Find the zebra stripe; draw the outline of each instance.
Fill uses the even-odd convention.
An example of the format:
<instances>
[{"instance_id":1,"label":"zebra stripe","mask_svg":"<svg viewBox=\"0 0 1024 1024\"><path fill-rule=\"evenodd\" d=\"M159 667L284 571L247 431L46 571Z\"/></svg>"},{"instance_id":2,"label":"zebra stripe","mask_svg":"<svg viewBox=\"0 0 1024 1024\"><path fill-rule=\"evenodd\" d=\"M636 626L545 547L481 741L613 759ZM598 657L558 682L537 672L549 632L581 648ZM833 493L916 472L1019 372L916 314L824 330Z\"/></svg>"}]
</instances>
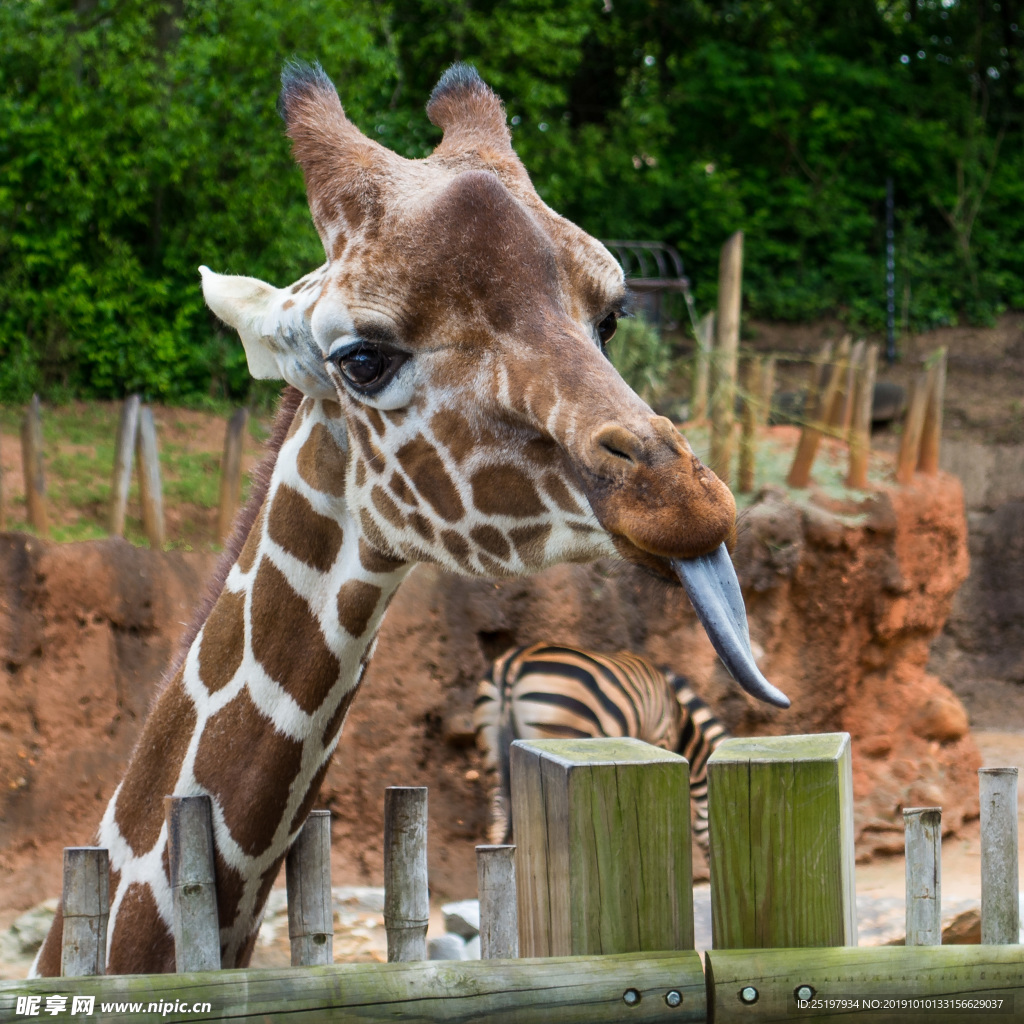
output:
<instances>
[{"instance_id":1,"label":"zebra stripe","mask_svg":"<svg viewBox=\"0 0 1024 1024\"><path fill-rule=\"evenodd\" d=\"M685 756L690 764L691 801L694 811L693 835L706 851L708 843L707 788L707 759L728 732L682 676L663 671L639 655L624 651L612 655L537 642L529 646L512 648L495 661L488 676L479 683L474 709L474 728L493 787L489 838L492 843L508 843L512 833L509 772L511 743L516 739L634 737Z\"/></svg>"}]
</instances>

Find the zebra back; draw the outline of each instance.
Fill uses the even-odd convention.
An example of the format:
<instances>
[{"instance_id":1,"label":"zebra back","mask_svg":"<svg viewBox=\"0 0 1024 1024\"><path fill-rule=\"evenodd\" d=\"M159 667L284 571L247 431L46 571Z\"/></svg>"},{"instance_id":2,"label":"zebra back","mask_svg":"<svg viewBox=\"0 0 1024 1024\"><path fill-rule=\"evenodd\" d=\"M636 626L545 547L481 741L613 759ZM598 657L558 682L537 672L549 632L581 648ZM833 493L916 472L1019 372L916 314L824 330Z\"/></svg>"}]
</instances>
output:
<instances>
[{"instance_id":1,"label":"zebra back","mask_svg":"<svg viewBox=\"0 0 1024 1024\"><path fill-rule=\"evenodd\" d=\"M607 654L542 643L510 649L493 663L490 674L479 683L474 711L474 727L492 785L490 842L503 843L511 838L510 746L514 739L579 738L630 736L685 755L691 763L691 795L697 805L694 836L707 847L706 759L726 732L682 677L668 674L643 657L627 651Z\"/></svg>"}]
</instances>

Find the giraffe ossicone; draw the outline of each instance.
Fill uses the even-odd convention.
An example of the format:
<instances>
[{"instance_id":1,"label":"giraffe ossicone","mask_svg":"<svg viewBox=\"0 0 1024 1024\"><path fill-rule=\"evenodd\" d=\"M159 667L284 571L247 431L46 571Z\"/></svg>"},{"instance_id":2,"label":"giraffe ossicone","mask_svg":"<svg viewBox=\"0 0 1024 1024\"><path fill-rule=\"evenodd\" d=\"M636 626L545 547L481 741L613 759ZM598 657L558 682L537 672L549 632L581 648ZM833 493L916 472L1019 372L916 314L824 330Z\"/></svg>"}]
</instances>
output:
<instances>
[{"instance_id":1,"label":"giraffe ossicone","mask_svg":"<svg viewBox=\"0 0 1024 1024\"><path fill-rule=\"evenodd\" d=\"M168 794L211 796L223 966L248 963L270 887L316 796L369 658L389 599L415 563L430 562L460 574L497 577L530 574L556 563L618 555L673 581L679 571L703 620L743 686L786 701L751 675L745 615L725 545L735 530L735 504L727 487L698 460L683 437L630 390L602 352L627 299L622 269L602 245L543 204L512 148L502 103L471 68L457 64L440 79L426 110L444 137L429 158L408 161L363 135L347 118L333 86L318 66L289 65L282 76L281 109L326 256L324 264L287 288L202 269L203 292L213 312L239 332L253 376L287 381L268 459L215 578L211 600L172 666L99 828L99 843L111 851L108 972L143 973L174 970L163 797ZM59 974L61 922L59 913L33 970Z\"/></svg>"}]
</instances>

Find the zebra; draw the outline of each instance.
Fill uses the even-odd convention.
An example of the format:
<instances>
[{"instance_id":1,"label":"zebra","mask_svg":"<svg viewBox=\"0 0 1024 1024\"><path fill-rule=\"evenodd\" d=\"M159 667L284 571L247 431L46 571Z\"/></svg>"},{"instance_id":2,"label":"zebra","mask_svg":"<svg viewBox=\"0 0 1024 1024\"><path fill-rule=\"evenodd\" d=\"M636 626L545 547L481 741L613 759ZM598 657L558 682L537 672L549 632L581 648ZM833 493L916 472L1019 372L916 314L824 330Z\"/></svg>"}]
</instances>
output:
<instances>
[{"instance_id":1,"label":"zebra","mask_svg":"<svg viewBox=\"0 0 1024 1024\"><path fill-rule=\"evenodd\" d=\"M514 739L617 737L634 737L685 756L690 764L690 792L694 813L693 836L704 851L708 851L707 758L729 733L692 688L687 678L659 668L640 655L626 651L608 654L540 642L510 649L494 661L488 675L478 684L473 716L476 740L492 783L490 843L501 844L511 840L510 746Z\"/></svg>"}]
</instances>

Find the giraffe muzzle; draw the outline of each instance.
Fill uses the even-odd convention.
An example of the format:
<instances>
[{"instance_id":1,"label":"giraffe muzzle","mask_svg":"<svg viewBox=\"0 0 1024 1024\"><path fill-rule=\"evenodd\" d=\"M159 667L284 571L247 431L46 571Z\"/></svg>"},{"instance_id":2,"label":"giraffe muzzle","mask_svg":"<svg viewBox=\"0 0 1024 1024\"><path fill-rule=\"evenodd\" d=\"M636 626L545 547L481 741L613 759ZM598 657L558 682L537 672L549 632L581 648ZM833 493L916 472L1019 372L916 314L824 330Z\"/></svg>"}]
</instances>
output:
<instances>
[{"instance_id":1,"label":"giraffe muzzle","mask_svg":"<svg viewBox=\"0 0 1024 1024\"><path fill-rule=\"evenodd\" d=\"M757 699L782 708L790 707L790 699L768 681L760 671L752 654L747 619L739 582L727 547L723 544L711 553L688 559L675 559L670 562L713 646L729 673L741 687Z\"/></svg>"}]
</instances>

